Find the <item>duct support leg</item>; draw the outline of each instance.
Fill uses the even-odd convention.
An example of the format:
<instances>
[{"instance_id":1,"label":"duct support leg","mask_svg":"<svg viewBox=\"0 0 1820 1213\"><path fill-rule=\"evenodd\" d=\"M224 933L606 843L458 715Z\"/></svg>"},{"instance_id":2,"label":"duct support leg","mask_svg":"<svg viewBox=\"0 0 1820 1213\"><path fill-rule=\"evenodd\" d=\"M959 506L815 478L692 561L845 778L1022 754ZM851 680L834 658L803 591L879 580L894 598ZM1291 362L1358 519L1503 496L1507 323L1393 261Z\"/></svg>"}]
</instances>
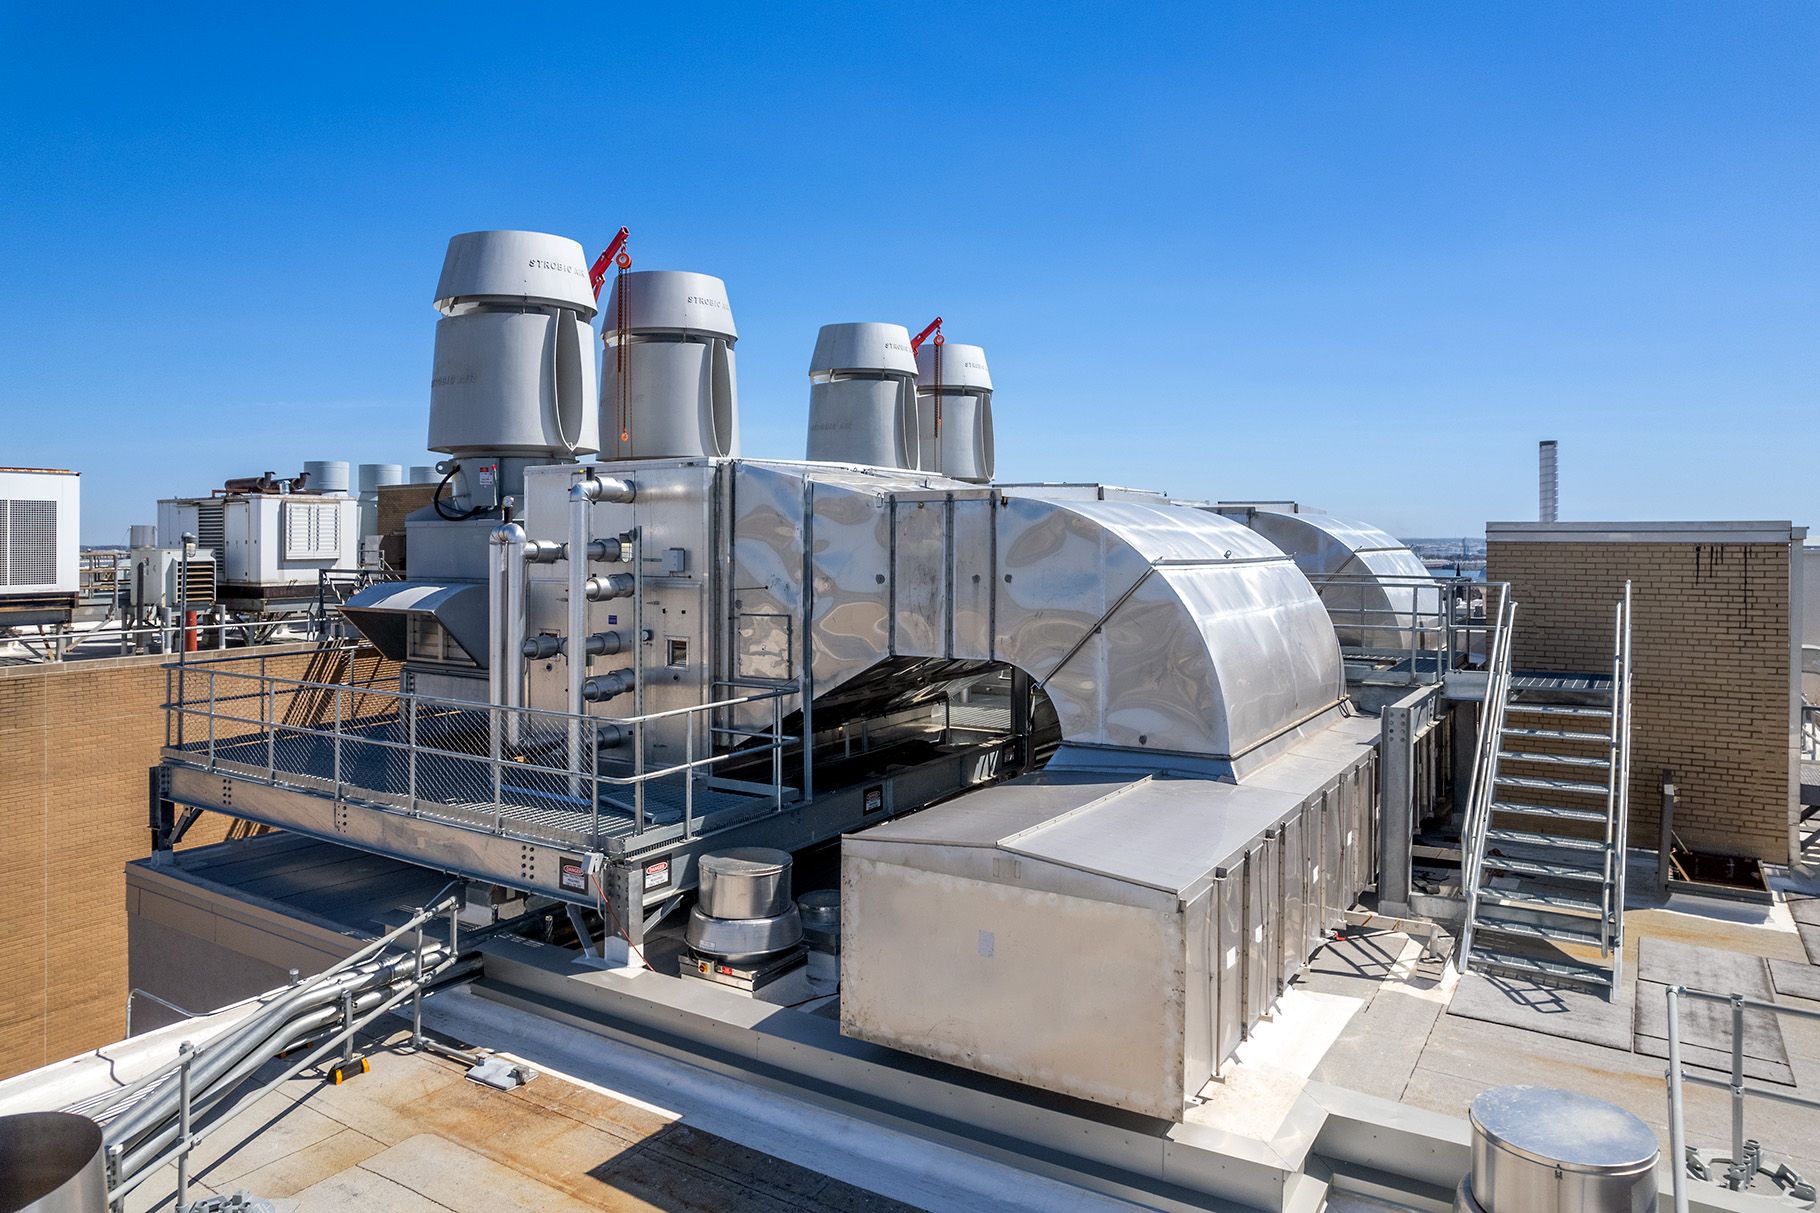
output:
<instances>
[{"instance_id":1,"label":"duct support leg","mask_svg":"<svg viewBox=\"0 0 1820 1213\"><path fill-rule=\"evenodd\" d=\"M1379 848L1377 908L1380 913L1403 918L1411 914L1412 862L1416 784L1414 711L1407 698L1382 709L1379 758L1381 818Z\"/></svg>"}]
</instances>

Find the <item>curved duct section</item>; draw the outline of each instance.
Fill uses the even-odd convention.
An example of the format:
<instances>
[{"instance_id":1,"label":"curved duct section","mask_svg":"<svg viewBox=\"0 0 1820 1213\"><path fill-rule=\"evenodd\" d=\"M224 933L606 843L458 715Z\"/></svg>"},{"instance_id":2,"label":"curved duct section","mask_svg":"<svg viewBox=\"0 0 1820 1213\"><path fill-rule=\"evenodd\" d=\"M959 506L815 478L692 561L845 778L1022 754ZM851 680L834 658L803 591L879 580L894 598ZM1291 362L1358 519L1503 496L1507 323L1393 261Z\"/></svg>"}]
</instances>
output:
<instances>
[{"instance_id":1,"label":"curved duct section","mask_svg":"<svg viewBox=\"0 0 1820 1213\"><path fill-rule=\"evenodd\" d=\"M1325 608L1291 558L1255 532L1218 515L1158 502L1046 499L1039 488L1005 493L913 473L742 463L738 470L734 573L739 590L735 660L740 676L792 679L803 666L791 650L806 652L812 712L862 694L903 696L915 686L1005 662L1028 674L1051 702L1061 723L1060 765L1171 765L1235 777L1334 714L1345 692L1339 649Z\"/></svg>"},{"instance_id":2,"label":"curved duct section","mask_svg":"<svg viewBox=\"0 0 1820 1213\"><path fill-rule=\"evenodd\" d=\"M810 367L810 414L806 456L810 461L848 463L891 468L916 468L918 459L916 363L905 327L882 323L825 324L819 331Z\"/></svg>"},{"instance_id":3,"label":"curved duct section","mask_svg":"<svg viewBox=\"0 0 1820 1213\"><path fill-rule=\"evenodd\" d=\"M637 271L617 276L607 303L603 325L604 349L601 374L600 426L605 438L605 459L731 457L739 454L738 412L734 352L737 336L724 282L714 276L680 271Z\"/></svg>"},{"instance_id":4,"label":"curved duct section","mask_svg":"<svg viewBox=\"0 0 1820 1213\"><path fill-rule=\"evenodd\" d=\"M1377 527L1320 513L1304 512L1285 502L1287 508L1220 505L1220 514L1239 521L1290 555L1325 604L1341 645L1366 652L1399 655L1439 647L1443 590L1422 588L1435 580L1421 560L1403 543Z\"/></svg>"},{"instance_id":5,"label":"curved duct section","mask_svg":"<svg viewBox=\"0 0 1820 1213\"><path fill-rule=\"evenodd\" d=\"M962 481L981 484L993 479L995 464L992 409L992 382L982 347L974 345L930 341L917 350L919 468Z\"/></svg>"}]
</instances>

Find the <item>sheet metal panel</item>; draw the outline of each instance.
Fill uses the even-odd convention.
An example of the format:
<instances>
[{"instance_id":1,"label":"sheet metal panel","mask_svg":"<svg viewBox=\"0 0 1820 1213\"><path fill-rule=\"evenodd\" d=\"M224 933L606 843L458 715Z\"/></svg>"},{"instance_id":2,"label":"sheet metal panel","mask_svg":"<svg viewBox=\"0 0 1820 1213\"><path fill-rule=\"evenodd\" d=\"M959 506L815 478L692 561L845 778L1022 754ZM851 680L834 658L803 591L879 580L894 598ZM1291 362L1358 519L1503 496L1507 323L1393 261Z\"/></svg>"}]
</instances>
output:
<instances>
[{"instance_id":1,"label":"sheet metal panel","mask_svg":"<svg viewBox=\"0 0 1820 1213\"><path fill-rule=\"evenodd\" d=\"M949 581L952 599L950 656L962 659L987 660L995 657L993 603L996 560L995 497L954 497L949 504L951 523L951 567Z\"/></svg>"},{"instance_id":2,"label":"sheet metal panel","mask_svg":"<svg viewBox=\"0 0 1820 1213\"><path fill-rule=\"evenodd\" d=\"M893 651L899 655L942 657L948 656L948 560L946 502L939 499L901 499L892 501L892 613Z\"/></svg>"},{"instance_id":3,"label":"sheet metal panel","mask_svg":"<svg viewBox=\"0 0 1820 1213\"><path fill-rule=\"evenodd\" d=\"M1303 818L1299 810L1283 824L1279 837L1278 867L1280 888L1278 903L1280 908L1277 928L1280 983L1284 988L1304 964L1308 953L1304 900L1305 870L1302 852Z\"/></svg>"},{"instance_id":4,"label":"sheet metal panel","mask_svg":"<svg viewBox=\"0 0 1820 1213\"><path fill-rule=\"evenodd\" d=\"M1243 978L1244 884L1242 871L1236 871L1217 880L1217 960L1216 969L1217 991L1217 1060L1222 1063L1230 1057L1244 1038L1247 1021L1243 996L1244 984Z\"/></svg>"}]
</instances>

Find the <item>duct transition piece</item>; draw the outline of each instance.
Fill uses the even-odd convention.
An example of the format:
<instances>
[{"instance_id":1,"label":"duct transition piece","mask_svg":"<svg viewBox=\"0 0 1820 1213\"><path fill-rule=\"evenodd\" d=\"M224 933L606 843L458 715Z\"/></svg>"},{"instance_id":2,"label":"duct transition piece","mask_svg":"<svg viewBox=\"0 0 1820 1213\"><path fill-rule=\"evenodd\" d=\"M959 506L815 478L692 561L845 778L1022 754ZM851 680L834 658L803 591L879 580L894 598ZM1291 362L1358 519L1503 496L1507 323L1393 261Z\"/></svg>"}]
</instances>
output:
<instances>
[{"instance_id":1,"label":"duct transition piece","mask_svg":"<svg viewBox=\"0 0 1820 1213\"><path fill-rule=\"evenodd\" d=\"M734 348L737 336L724 283L714 276L680 271L636 271L616 277L604 316L599 419L607 458L681 458L738 456L739 444Z\"/></svg>"},{"instance_id":2,"label":"duct transition piece","mask_svg":"<svg viewBox=\"0 0 1820 1213\"><path fill-rule=\"evenodd\" d=\"M940 346L930 341L917 350L919 468L958 480L976 483L990 482L994 475L993 425L991 408L992 384L983 350L980 346L949 342ZM936 432L938 411L940 415L940 438Z\"/></svg>"},{"instance_id":3,"label":"duct transition piece","mask_svg":"<svg viewBox=\"0 0 1820 1213\"><path fill-rule=\"evenodd\" d=\"M450 240L434 303L443 316L436 330L428 447L464 461L510 458L562 459L599 450L591 319L597 311L581 246L566 238L534 232L489 231L460 234Z\"/></svg>"},{"instance_id":4,"label":"duct transition piece","mask_svg":"<svg viewBox=\"0 0 1820 1213\"><path fill-rule=\"evenodd\" d=\"M883 323L825 324L819 331L810 365L810 415L806 455L810 461L846 463L914 470L918 464L916 362L905 327Z\"/></svg>"}]
</instances>

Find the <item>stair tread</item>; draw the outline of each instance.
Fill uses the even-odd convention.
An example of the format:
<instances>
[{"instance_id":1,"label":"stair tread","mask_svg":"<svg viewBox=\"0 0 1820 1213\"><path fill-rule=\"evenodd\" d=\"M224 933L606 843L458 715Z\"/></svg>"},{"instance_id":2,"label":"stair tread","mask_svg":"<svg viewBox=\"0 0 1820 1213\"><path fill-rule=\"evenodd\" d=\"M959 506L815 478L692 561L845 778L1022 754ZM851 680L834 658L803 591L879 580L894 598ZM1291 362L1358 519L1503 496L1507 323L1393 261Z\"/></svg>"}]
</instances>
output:
<instances>
[{"instance_id":1,"label":"stair tread","mask_svg":"<svg viewBox=\"0 0 1820 1213\"><path fill-rule=\"evenodd\" d=\"M1525 856L1502 856L1486 855L1481 863L1487 868L1524 877L1604 884L1603 870L1573 864Z\"/></svg>"},{"instance_id":2,"label":"stair tread","mask_svg":"<svg viewBox=\"0 0 1820 1213\"><path fill-rule=\"evenodd\" d=\"M1490 808L1495 812L1515 813L1528 816L1603 824L1607 819L1607 814L1602 810L1566 808L1559 806L1543 805L1520 801L1501 799L1491 802Z\"/></svg>"},{"instance_id":3,"label":"stair tread","mask_svg":"<svg viewBox=\"0 0 1820 1213\"><path fill-rule=\"evenodd\" d=\"M1576 705L1535 703L1527 703L1513 700L1506 703L1506 711L1543 715L1550 715L1586 719L1609 719L1612 714L1611 709Z\"/></svg>"},{"instance_id":4,"label":"stair tread","mask_svg":"<svg viewBox=\"0 0 1820 1213\"><path fill-rule=\"evenodd\" d=\"M1598 897L1579 895L1565 891L1530 887L1502 887L1487 885L1479 890L1481 900L1498 901L1553 910L1576 910L1595 915L1603 915L1603 903Z\"/></svg>"},{"instance_id":5,"label":"stair tread","mask_svg":"<svg viewBox=\"0 0 1820 1213\"><path fill-rule=\"evenodd\" d=\"M1507 726L1502 731L1502 736L1538 740L1563 741L1611 744L1611 738L1608 733L1514 727Z\"/></svg>"},{"instance_id":6,"label":"stair tread","mask_svg":"<svg viewBox=\"0 0 1820 1213\"><path fill-rule=\"evenodd\" d=\"M1564 916L1558 915L1556 923L1539 923L1488 913L1482 908L1475 917L1476 930L1493 930L1501 933L1536 939L1568 942L1581 945L1597 946L1602 942L1597 920L1581 919L1590 929L1572 926L1561 920Z\"/></svg>"},{"instance_id":7,"label":"stair tread","mask_svg":"<svg viewBox=\"0 0 1820 1213\"><path fill-rule=\"evenodd\" d=\"M1512 776L1498 772L1496 783L1507 786L1579 794L1595 794L1603 796L1608 794L1609 788L1604 784L1537 776Z\"/></svg>"},{"instance_id":8,"label":"stair tread","mask_svg":"<svg viewBox=\"0 0 1820 1213\"><path fill-rule=\"evenodd\" d=\"M1606 757L1564 755L1542 752L1504 750L1500 749L1498 757L1502 760L1555 765L1591 769L1610 769L1610 760Z\"/></svg>"},{"instance_id":9,"label":"stair tread","mask_svg":"<svg viewBox=\"0 0 1820 1213\"><path fill-rule=\"evenodd\" d=\"M1603 840L1585 839L1498 827L1490 827L1485 832L1486 842L1535 847L1542 849L1559 849L1577 852L1602 854L1607 846Z\"/></svg>"},{"instance_id":10,"label":"stair tread","mask_svg":"<svg viewBox=\"0 0 1820 1213\"><path fill-rule=\"evenodd\" d=\"M1579 963L1568 960L1551 960L1491 949L1481 949L1475 946L1469 961L1469 968L1475 963L1489 967L1547 977L1571 983L1583 983L1609 989L1612 981L1610 970L1598 965Z\"/></svg>"}]
</instances>

